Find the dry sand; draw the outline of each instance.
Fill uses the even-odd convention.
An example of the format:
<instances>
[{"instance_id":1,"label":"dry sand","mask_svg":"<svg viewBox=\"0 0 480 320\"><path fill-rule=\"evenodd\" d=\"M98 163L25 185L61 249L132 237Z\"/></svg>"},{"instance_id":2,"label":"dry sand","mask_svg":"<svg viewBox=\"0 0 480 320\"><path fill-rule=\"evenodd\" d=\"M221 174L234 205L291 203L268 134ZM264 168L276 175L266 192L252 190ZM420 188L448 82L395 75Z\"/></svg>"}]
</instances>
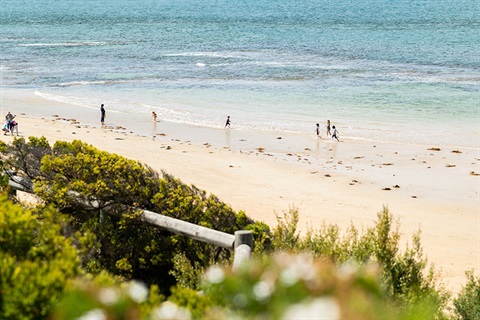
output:
<instances>
[{"instance_id":1,"label":"dry sand","mask_svg":"<svg viewBox=\"0 0 480 320\"><path fill-rule=\"evenodd\" d=\"M419 146L351 141L336 143L326 139L320 139L315 150L301 147L287 154L271 154L268 150L254 149L242 151L213 147L209 144L195 145L168 135L141 137L126 132L123 128L93 127L65 119L35 119L20 115L16 118L20 124L20 137L45 136L52 143L58 140L69 141L79 139L100 149L143 162L157 170L164 170L184 181L214 194L237 210L243 210L252 218L263 221L272 226L276 224L275 213L281 214L294 205L300 212L300 230L305 231L308 227L316 228L324 221L337 224L344 229L352 223L359 228L371 226L384 205L400 222L400 229L404 241L410 241L412 233L420 228L422 232L422 242L426 256L442 273L442 279L448 289L457 292L465 282L464 271L474 268L480 270L480 205L479 201L480 181L480 155L478 149L456 149L433 146ZM2 141L9 142L13 140L11 136L1 135Z\"/></svg>"}]
</instances>

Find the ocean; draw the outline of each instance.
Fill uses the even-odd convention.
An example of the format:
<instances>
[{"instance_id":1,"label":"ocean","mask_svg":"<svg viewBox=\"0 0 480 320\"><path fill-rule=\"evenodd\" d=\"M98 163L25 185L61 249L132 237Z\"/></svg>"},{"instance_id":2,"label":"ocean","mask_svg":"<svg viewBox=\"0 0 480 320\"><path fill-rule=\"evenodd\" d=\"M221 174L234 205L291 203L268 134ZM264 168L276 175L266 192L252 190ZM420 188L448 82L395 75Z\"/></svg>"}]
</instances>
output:
<instances>
[{"instance_id":1,"label":"ocean","mask_svg":"<svg viewBox=\"0 0 480 320\"><path fill-rule=\"evenodd\" d=\"M40 97L70 106L61 110L62 116L79 118L84 122L100 126L100 104L104 103L107 110L107 125L122 125L132 132L142 135L154 135L169 129L178 138L200 143L218 134L220 145L248 139L294 136L298 139L314 139L315 124L320 123L323 136L327 119L336 125L345 141L357 140L474 148L480 148L480 2L476 0L285 0L200 1L196 0L165 1L161 0L82 0L2 0L0 12L0 89L33 92ZM34 105L20 111L16 105L4 105L0 96L0 112L25 112L30 116L49 116L60 111ZM220 133L228 115L232 120L231 137ZM152 127L151 112L156 112L160 121Z\"/></svg>"}]
</instances>

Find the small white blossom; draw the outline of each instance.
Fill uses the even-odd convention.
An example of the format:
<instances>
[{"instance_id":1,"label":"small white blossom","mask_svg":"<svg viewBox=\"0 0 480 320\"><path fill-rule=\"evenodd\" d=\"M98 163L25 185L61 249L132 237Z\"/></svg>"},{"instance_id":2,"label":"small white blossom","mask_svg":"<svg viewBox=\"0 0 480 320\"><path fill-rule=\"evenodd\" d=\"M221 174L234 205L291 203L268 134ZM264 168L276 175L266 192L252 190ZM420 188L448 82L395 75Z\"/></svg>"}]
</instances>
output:
<instances>
[{"instance_id":1,"label":"small white blossom","mask_svg":"<svg viewBox=\"0 0 480 320\"><path fill-rule=\"evenodd\" d=\"M177 320L175 319L187 320L191 319L191 316L189 311L183 308L178 307L177 305L171 302L168 301L163 303L154 311L153 316L154 319L163 320Z\"/></svg>"},{"instance_id":2,"label":"small white blossom","mask_svg":"<svg viewBox=\"0 0 480 320\"><path fill-rule=\"evenodd\" d=\"M300 254L293 257L293 259L290 255L290 260L288 265L285 265L285 269L281 273L280 279L283 285L288 287L292 286L298 282L298 281L303 280L307 282L315 279L316 275L316 270L313 264L313 257L308 254Z\"/></svg>"},{"instance_id":3,"label":"small white blossom","mask_svg":"<svg viewBox=\"0 0 480 320\"><path fill-rule=\"evenodd\" d=\"M287 320L294 319L299 319L306 320L310 319L315 320L335 320L340 319L340 309L337 302L332 298L319 298L306 302L297 304L289 307L281 319Z\"/></svg>"},{"instance_id":4,"label":"small white blossom","mask_svg":"<svg viewBox=\"0 0 480 320\"><path fill-rule=\"evenodd\" d=\"M76 319L81 320L107 320L107 316L103 310L99 309L93 309Z\"/></svg>"},{"instance_id":5,"label":"small white blossom","mask_svg":"<svg viewBox=\"0 0 480 320\"><path fill-rule=\"evenodd\" d=\"M131 281L128 286L127 291L132 300L137 303L142 303L146 301L149 293L148 290L144 284L136 281Z\"/></svg>"},{"instance_id":6,"label":"small white blossom","mask_svg":"<svg viewBox=\"0 0 480 320\"><path fill-rule=\"evenodd\" d=\"M298 274L299 274L300 278L306 281L308 281L314 279L316 275L315 272L315 267L313 264L313 260L314 262L313 256L310 254L304 253L296 256L294 260L293 267L296 268Z\"/></svg>"},{"instance_id":7,"label":"small white blossom","mask_svg":"<svg viewBox=\"0 0 480 320\"><path fill-rule=\"evenodd\" d=\"M253 290L256 300L260 301L264 301L270 298L271 295L273 290L271 286L265 281L260 281L254 286Z\"/></svg>"},{"instance_id":8,"label":"small white blossom","mask_svg":"<svg viewBox=\"0 0 480 320\"><path fill-rule=\"evenodd\" d=\"M224 276L224 272L220 267L216 266L213 266L207 270L206 275L207 281L209 281L211 283L217 284L222 282L224 280L225 274Z\"/></svg>"},{"instance_id":9,"label":"small white blossom","mask_svg":"<svg viewBox=\"0 0 480 320\"><path fill-rule=\"evenodd\" d=\"M290 268L287 269L282 271L280 277L281 282L284 286L289 287L293 286L294 285L298 282L299 278L297 274L294 269Z\"/></svg>"},{"instance_id":10,"label":"small white blossom","mask_svg":"<svg viewBox=\"0 0 480 320\"><path fill-rule=\"evenodd\" d=\"M99 300L104 304L110 306L116 303L120 297L120 293L117 289L113 288L109 287L111 288L104 288L100 289L98 296Z\"/></svg>"}]
</instances>

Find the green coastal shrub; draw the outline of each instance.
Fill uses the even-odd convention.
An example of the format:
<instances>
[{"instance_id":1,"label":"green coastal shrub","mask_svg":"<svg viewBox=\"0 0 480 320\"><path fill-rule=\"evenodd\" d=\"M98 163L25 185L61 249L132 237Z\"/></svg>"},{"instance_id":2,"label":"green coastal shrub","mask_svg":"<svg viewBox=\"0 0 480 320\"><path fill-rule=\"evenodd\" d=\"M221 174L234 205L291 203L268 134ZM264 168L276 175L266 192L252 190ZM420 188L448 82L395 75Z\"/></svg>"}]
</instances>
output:
<instances>
[{"instance_id":1,"label":"green coastal shrub","mask_svg":"<svg viewBox=\"0 0 480 320\"><path fill-rule=\"evenodd\" d=\"M159 286L161 292L168 293L170 289L181 277L182 273L173 273L176 255L183 254L190 264L199 270L215 262L231 260L231 251L210 245L145 224L138 220L139 208L152 211L231 234L255 223L242 212L238 214L215 196L193 186L185 185L179 180L164 172L160 174L140 162L127 159L117 155L101 151L80 141L66 142L57 141L51 148L44 138L31 138L27 141L22 139L15 139L13 145L6 145L2 153L4 169L17 172L17 175L33 179L35 193L40 196L45 203L52 204L71 218L70 228L81 234L93 234L95 238L81 253L82 266L89 272L96 273L104 270L127 279L140 279L148 285L155 284Z\"/></svg>"},{"instance_id":2,"label":"green coastal shrub","mask_svg":"<svg viewBox=\"0 0 480 320\"><path fill-rule=\"evenodd\" d=\"M208 294L187 288L182 287L178 285L172 289L172 293L168 300L177 306L188 311L188 316L194 319L207 319L209 314L211 310L217 307L214 303L213 299Z\"/></svg>"},{"instance_id":3,"label":"green coastal shrub","mask_svg":"<svg viewBox=\"0 0 480 320\"><path fill-rule=\"evenodd\" d=\"M173 269L168 272L176 278L177 282L177 286L194 290L199 290L199 280L202 273L204 269L198 264L192 265L190 261L184 253L178 253L173 258Z\"/></svg>"},{"instance_id":4,"label":"green coastal shrub","mask_svg":"<svg viewBox=\"0 0 480 320\"><path fill-rule=\"evenodd\" d=\"M30 137L28 142L28 144L24 138L15 138L11 144L6 144L2 142L0 146L0 151L2 155L2 169L18 173L22 176L26 177L32 180L41 175L40 171L41 161L44 156L52 153L51 147L45 137Z\"/></svg>"},{"instance_id":5,"label":"green coastal shrub","mask_svg":"<svg viewBox=\"0 0 480 320\"><path fill-rule=\"evenodd\" d=\"M53 306L57 303L72 279L80 273L80 264L77 251L72 240L64 237L61 230L64 217L55 210L48 207L35 214L9 201L3 194L0 198L0 319L39 319L46 318Z\"/></svg>"},{"instance_id":6,"label":"green coastal shrub","mask_svg":"<svg viewBox=\"0 0 480 320\"><path fill-rule=\"evenodd\" d=\"M480 276L475 276L473 270L466 271L467 282L465 286L463 286L460 292L453 302L455 309L455 314L458 319L468 320L472 319L480 319Z\"/></svg>"},{"instance_id":7,"label":"green coastal shrub","mask_svg":"<svg viewBox=\"0 0 480 320\"><path fill-rule=\"evenodd\" d=\"M304 237L300 237L296 229L298 221L298 212L294 207L280 219L277 226L273 231L273 249L287 249L293 252L307 251L318 257L340 264L352 262L357 264L364 265L375 263L379 266L382 283L386 289L386 298L399 309L410 308L429 300L429 305L434 305L437 311L435 316L441 318L449 296L447 292L439 282L439 276L432 266L428 266L421 246L420 231L412 236L412 245L401 251L399 244L400 236L398 223L394 225L393 217L385 206L382 211L378 213L375 225L360 232L352 225L343 234L338 226L324 224L317 230L309 230Z\"/></svg>"},{"instance_id":8,"label":"green coastal shrub","mask_svg":"<svg viewBox=\"0 0 480 320\"><path fill-rule=\"evenodd\" d=\"M109 284L101 284L95 279L91 280L86 278L75 281L71 289L66 293L55 307L50 315L50 319L61 320L72 320L81 318L88 319L149 319L152 311L164 301L164 297L158 293L158 287L154 286L150 287L150 290L142 283L134 281L123 282L119 283L115 281Z\"/></svg>"}]
</instances>

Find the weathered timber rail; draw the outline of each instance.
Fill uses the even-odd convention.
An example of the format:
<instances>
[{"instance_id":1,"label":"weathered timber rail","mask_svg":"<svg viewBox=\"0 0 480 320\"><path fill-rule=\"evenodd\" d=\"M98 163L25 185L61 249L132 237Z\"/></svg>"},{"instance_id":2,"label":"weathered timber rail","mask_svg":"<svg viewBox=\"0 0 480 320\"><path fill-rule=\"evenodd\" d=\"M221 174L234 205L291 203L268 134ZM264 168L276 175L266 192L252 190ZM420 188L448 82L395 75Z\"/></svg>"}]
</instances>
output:
<instances>
[{"instance_id":1,"label":"weathered timber rail","mask_svg":"<svg viewBox=\"0 0 480 320\"><path fill-rule=\"evenodd\" d=\"M180 235L221 247L229 249L234 251L234 257L233 268L237 268L245 261L250 259L253 246L253 235L251 231L242 230L236 231L234 235L216 230L208 228L150 211L141 209L141 213L135 218L143 223L151 225ZM33 194L35 193L29 188L24 186L23 179L19 177L11 176L9 182L9 186L15 191L21 191Z\"/></svg>"}]
</instances>

